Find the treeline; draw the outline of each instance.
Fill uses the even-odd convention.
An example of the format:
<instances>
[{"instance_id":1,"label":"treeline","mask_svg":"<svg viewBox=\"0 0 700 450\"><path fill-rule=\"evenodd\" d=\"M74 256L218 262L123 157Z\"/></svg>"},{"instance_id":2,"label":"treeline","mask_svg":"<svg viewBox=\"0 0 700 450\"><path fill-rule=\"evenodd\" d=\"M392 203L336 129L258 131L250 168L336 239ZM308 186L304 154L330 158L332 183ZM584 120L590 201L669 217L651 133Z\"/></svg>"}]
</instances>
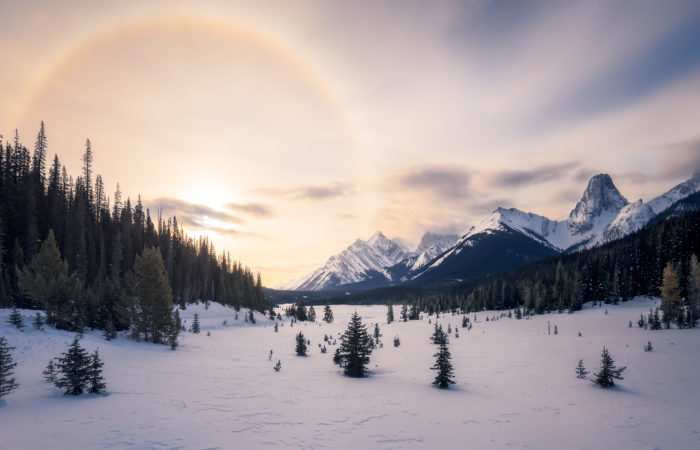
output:
<instances>
[{"instance_id":1,"label":"treeline","mask_svg":"<svg viewBox=\"0 0 700 450\"><path fill-rule=\"evenodd\" d=\"M0 140L0 307L13 306L38 309L44 306L18 284L18 275L31 264L50 232L71 277L75 277L77 288L71 295L79 308L77 320L84 326L103 328L108 321L119 329L126 329L129 325L127 315L115 312L105 317L104 302L119 304L113 311L127 310L131 307L129 297L129 281L138 255L148 248L157 249L161 255L175 303L181 305L200 300L213 301L262 311L265 307L260 278L225 253L217 254L211 242L205 236L195 239L186 235L175 218L164 219L159 213L155 223L139 197L134 206L130 198L123 200L118 184L111 200L107 193L101 175L93 175L93 154L90 141L86 141L81 174L74 179L56 155L47 169L48 142L43 121L31 151L23 144L16 131L13 142Z\"/></svg>"},{"instance_id":2,"label":"treeline","mask_svg":"<svg viewBox=\"0 0 700 450\"><path fill-rule=\"evenodd\" d=\"M668 265L677 274L679 297L687 300L691 295L693 257L700 254L700 210L686 210L686 212L654 222L635 233L602 246L569 254L563 254L524 266L511 272L492 275L450 286L403 286L360 293L336 301L355 303L384 303L390 300L395 304L415 304L421 311L430 312L458 311L468 312L489 309L511 309L521 305L527 312L540 313L551 311L578 311L586 301L616 303L640 295L658 296L664 281L664 270ZM685 205L700 202L700 194L695 194L684 201Z\"/></svg>"}]
</instances>

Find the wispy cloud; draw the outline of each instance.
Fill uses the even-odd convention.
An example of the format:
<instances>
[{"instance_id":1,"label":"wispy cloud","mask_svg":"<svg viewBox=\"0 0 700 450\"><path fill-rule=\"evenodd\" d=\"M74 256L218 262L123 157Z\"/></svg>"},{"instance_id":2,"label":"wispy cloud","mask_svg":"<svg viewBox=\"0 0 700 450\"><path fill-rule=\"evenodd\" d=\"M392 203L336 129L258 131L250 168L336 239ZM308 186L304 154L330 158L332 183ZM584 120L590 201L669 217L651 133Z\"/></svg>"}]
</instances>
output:
<instances>
[{"instance_id":1,"label":"wispy cloud","mask_svg":"<svg viewBox=\"0 0 700 450\"><path fill-rule=\"evenodd\" d=\"M270 217L274 215L274 211L272 207L268 205L260 203L229 203L225 205L224 204L224 208L229 210L234 211L256 217L263 218Z\"/></svg>"},{"instance_id":2,"label":"wispy cloud","mask_svg":"<svg viewBox=\"0 0 700 450\"><path fill-rule=\"evenodd\" d=\"M165 216L176 216L179 224L190 226L207 227L207 220L216 220L222 222L236 224L243 224L244 222L241 218L226 211L222 211L205 205L193 203L180 199L172 197L159 197L146 202L150 206L152 210L162 210Z\"/></svg>"},{"instance_id":3,"label":"wispy cloud","mask_svg":"<svg viewBox=\"0 0 700 450\"><path fill-rule=\"evenodd\" d=\"M345 183L337 182L332 184L322 185L309 185L290 188L258 188L248 192L255 195L261 195L271 197L277 197L281 196L296 200L304 200L321 201L333 198L347 196L353 194L355 191L351 184Z\"/></svg>"},{"instance_id":4,"label":"wispy cloud","mask_svg":"<svg viewBox=\"0 0 700 450\"><path fill-rule=\"evenodd\" d=\"M402 174L399 179L401 186L408 188L431 191L443 197L456 198L462 198L468 196L471 178L470 173L466 168L439 166L424 166L412 169L406 173Z\"/></svg>"},{"instance_id":5,"label":"wispy cloud","mask_svg":"<svg viewBox=\"0 0 700 450\"><path fill-rule=\"evenodd\" d=\"M493 176L494 183L500 186L513 187L525 185L531 185L550 181L566 177L571 174L572 170L579 166L580 162L568 162L554 165L546 165L526 170L508 170L496 172Z\"/></svg>"}]
</instances>

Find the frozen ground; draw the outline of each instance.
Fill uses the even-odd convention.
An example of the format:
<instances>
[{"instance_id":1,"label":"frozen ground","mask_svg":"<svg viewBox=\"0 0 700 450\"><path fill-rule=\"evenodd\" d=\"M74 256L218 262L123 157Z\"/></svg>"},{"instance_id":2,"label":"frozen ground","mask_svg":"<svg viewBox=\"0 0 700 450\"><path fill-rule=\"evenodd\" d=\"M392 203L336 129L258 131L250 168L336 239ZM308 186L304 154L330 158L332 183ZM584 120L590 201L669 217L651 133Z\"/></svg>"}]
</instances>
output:
<instances>
[{"instance_id":1,"label":"frozen ground","mask_svg":"<svg viewBox=\"0 0 700 450\"><path fill-rule=\"evenodd\" d=\"M427 341L433 330L427 320L385 325L386 307L356 307L368 327L379 321L385 345L371 355L371 377L363 379L345 378L331 360L335 347L322 354L317 346L325 334L334 335L342 331L355 307L334 306L335 323L285 325L274 334L271 320L259 317L256 325L243 323L244 311L234 321L234 310L214 305L206 312L200 304L181 313L189 321L195 309L203 316L202 334L186 333L177 352L160 345L133 342L123 337L107 343L98 332L87 332L82 344L90 351L100 346L109 395L69 398L43 380L41 373L50 358L64 351L74 335L50 329L38 331L31 328L31 311L24 311L27 328L22 334L5 322L10 310L0 310L0 331L15 348L16 376L22 386L0 402L0 449L86 448L259 448L263 447L396 448L561 448L668 449L700 448L700 330L648 331L626 325L655 303L650 299L638 299L622 305L588 309L574 314L548 314L527 320L503 319L485 322L493 313L480 312L471 332L460 328L460 337L449 335L457 385L445 391L431 387L434 346ZM573 369L580 357L591 372L596 370L603 345L608 347L617 364L628 366L624 380L615 389L603 390L586 380L577 380ZM311 341L309 357L294 356L294 334L301 330ZM439 321L454 328L460 325L460 316L444 316ZM547 322L558 327L559 335L547 335ZM655 351L645 354L642 346L651 339ZM394 349L391 338L398 334L403 344ZM280 358L283 367L278 374L271 367Z\"/></svg>"}]
</instances>

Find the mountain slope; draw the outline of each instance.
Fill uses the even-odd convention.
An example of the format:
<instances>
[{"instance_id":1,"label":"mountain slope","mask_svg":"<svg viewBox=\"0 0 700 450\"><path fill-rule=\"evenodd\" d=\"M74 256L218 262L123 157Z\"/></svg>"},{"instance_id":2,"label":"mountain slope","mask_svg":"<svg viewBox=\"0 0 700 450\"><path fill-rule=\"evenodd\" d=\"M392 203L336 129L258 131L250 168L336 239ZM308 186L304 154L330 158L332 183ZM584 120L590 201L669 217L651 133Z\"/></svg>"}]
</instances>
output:
<instances>
[{"instance_id":1,"label":"mountain slope","mask_svg":"<svg viewBox=\"0 0 700 450\"><path fill-rule=\"evenodd\" d=\"M338 254L331 256L324 265L302 279L288 285L286 289L299 290L325 290L337 288L341 286L376 279L387 281L391 278L384 269L394 265L406 258L407 253L401 246L387 238L381 232L377 232L366 241L359 239Z\"/></svg>"}]
</instances>

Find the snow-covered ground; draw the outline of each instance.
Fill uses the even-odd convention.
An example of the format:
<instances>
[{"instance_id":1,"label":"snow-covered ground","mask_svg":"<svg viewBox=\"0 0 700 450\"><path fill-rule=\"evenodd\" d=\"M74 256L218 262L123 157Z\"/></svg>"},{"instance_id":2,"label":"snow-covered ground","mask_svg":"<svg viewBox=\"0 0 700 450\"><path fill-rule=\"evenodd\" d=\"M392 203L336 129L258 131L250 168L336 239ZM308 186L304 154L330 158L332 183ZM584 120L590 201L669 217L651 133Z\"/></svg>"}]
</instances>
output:
<instances>
[{"instance_id":1,"label":"snow-covered ground","mask_svg":"<svg viewBox=\"0 0 700 450\"><path fill-rule=\"evenodd\" d=\"M572 314L548 314L520 321L506 318L485 322L493 313L477 313L478 320L470 331L459 328L461 337L449 336L457 384L447 391L432 387L435 346L428 342L433 329L427 320L385 325L386 307L334 306L335 323L283 325L276 334L271 320L259 316L256 325L244 323L244 311L234 321L235 310L212 304L208 311L200 304L181 312L188 325L195 310L202 316L202 334L185 333L181 346L175 353L165 346L133 342L123 337L107 343L98 332L87 332L82 344L89 352L99 346L108 387L107 396L67 397L43 380L41 373L50 358L64 352L74 335L50 329L41 332L31 328L31 311L24 311L27 328L21 333L6 323L10 310L0 310L0 333L15 347L16 377L21 386L0 402L0 449L81 448L256 448L277 446L315 448L562 448L669 449L700 448L700 329L649 331L635 327L641 312L647 312L655 300L638 299L621 305L591 308ZM364 379L345 378L332 362L333 346L323 355L317 346L325 334L338 336L355 308L370 328L378 321L385 346L374 351L371 358L371 376ZM592 373L597 369L604 344L617 364L629 367L618 387L605 391L575 376L574 369L579 358ZM308 358L294 355L294 334L301 330L312 341ZM439 323L460 326L460 316L443 316ZM547 322L558 327L559 335L547 335ZM402 346L394 349L391 339L399 334ZM642 348L650 339L655 349L647 354ZM279 358L283 367L278 374L271 367Z\"/></svg>"}]
</instances>

